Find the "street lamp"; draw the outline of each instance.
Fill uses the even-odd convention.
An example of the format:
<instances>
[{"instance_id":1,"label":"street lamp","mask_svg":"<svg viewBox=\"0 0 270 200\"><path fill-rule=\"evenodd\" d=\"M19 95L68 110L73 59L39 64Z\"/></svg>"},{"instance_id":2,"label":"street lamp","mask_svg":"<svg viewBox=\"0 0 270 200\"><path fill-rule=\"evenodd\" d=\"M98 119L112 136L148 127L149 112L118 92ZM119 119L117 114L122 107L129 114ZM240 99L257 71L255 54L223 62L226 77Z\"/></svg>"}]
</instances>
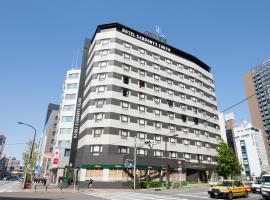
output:
<instances>
[{"instance_id":1,"label":"street lamp","mask_svg":"<svg viewBox=\"0 0 270 200\"><path fill-rule=\"evenodd\" d=\"M169 172L168 157L169 157L168 152L167 145L169 136L170 137L176 137L179 135L177 134L173 134L171 135L166 135L165 138L165 153L166 159L165 157L166 161L166 166L165 164L166 168L166 186L168 186L169 180Z\"/></svg>"},{"instance_id":2,"label":"street lamp","mask_svg":"<svg viewBox=\"0 0 270 200\"><path fill-rule=\"evenodd\" d=\"M31 125L26 123L20 122L18 122L18 124L23 125L30 127L34 130L34 136L31 148L28 162L27 167L26 174L25 172L24 178L23 189L25 189L26 182L28 170L29 170L31 161L32 159L32 155L34 147L36 135L36 131L35 127L34 127Z\"/></svg>"}]
</instances>

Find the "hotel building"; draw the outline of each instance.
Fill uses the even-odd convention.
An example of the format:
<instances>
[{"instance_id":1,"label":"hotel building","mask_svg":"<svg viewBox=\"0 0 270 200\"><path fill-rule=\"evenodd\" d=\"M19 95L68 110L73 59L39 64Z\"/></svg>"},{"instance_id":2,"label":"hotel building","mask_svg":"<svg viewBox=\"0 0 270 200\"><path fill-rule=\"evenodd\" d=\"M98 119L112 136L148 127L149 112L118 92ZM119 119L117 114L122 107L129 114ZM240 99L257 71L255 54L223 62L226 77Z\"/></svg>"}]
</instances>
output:
<instances>
[{"instance_id":1,"label":"hotel building","mask_svg":"<svg viewBox=\"0 0 270 200\"><path fill-rule=\"evenodd\" d=\"M154 38L142 33L117 23L98 25L92 40L88 39L85 41L77 110L77 122L74 127L71 162L79 169L78 177L81 184L92 177L97 182L107 183L124 182L133 178L132 170L126 166L127 161L133 160L135 140L138 147L137 152L137 173L138 179L146 179L146 178L163 180L166 173L164 169L168 166L171 180L205 181L216 169L216 148L220 140L219 125L214 83L210 67L195 57L160 41L158 37ZM149 140L155 144L152 148L143 143Z\"/></svg>"}]
</instances>

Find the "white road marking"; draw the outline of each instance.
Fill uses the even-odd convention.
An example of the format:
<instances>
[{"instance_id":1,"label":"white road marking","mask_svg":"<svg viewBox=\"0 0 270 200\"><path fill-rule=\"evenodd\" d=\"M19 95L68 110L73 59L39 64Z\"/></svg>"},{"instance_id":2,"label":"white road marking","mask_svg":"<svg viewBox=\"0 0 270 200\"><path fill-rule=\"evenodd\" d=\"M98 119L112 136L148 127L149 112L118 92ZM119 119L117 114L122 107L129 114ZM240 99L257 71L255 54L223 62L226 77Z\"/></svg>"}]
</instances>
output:
<instances>
[{"instance_id":1,"label":"white road marking","mask_svg":"<svg viewBox=\"0 0 270 200\"><path fill-rule=\"evenodd\" d=\"M209 197L205 197L193 195L185 194L175 194L179 196L184 196L198 198L207 199L211 199Z\"/></svg>"}]
</instances>

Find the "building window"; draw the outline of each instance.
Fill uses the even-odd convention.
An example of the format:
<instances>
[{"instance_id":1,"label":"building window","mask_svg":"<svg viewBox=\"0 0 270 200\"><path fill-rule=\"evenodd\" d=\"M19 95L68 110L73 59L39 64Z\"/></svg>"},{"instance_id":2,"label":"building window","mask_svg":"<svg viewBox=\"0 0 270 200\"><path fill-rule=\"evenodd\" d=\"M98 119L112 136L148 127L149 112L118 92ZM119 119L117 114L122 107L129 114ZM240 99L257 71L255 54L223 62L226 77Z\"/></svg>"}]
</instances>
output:
<instances>
[{"instance_id":1,"label":"building window","mask_svg":"<svg viewBox=\"0 0 270 200\"><path fill-rule=\"evenodd\" d=\"M142 156L146 156L147 154L147 150L146 149L138 148L137 150L137 154Z\"/></svg>"},{"instance_id":2,"label":"building window","mask_svg":"<svg viewBox=\"0 0 270 200\"><path fill-rule=\"evenodd\" d=\"M110 43L110 39L103 39L102 38L101 43L103 46L109 44Z\"/></svg>"},{"instance_id":3,"label":"building window","mask_svg":"<svg viewBox=\"0 0 270 200\"><path fill-rule=\"evenodd\" d=\"M141 100L145 100L145 94L143 93L139 93L139 99Z\"/></svg>"},{"instance_id":4,"label":"building window","mask_svg":"<svg viewBox=\"0 0 270 200\"><path fill-rule=\"evenodd\" d=\"M184 145L189 145L189 141L185 139L184 142L183 140Z\"/></svg>"},{"instance_id":5,"label":"building window","mask_svg":"<svg viewBox=\"0 0 270 200\"><path fill-rule=\"evenodd\" d=\"M159 76L155 74L154 77L155 80L158 81L160 80L160 77Z\"/></svg>"},{"instance_id":6,"label":"building window","mask_svg":"<svg viewBox=\"0 0 270 200\"><path fill-rule=\"evenodd\" d=\"M159 109L155 109L154 112L156 116L160 116L160 112L161 113Z\"/></svg>"},{"instance_id":7,"label":"building window","mask_svg":"<svg viewBox=\"0 0 270 200\"><path fill-rule=\"evenodd\" d=\"M127 102L122 102L122 108L124 109L128 109L129 107L129 103Z\"/></svg>"},{"instance_id":8,"label":"building window","mask_svg":"<svg viewBox=\"0 0 270 200\"><path fill-rule=\"evenodd\" d=\"M121 118L121 122L128 123L128 116L124 115L122 115Z\"/></svg>"},{"instance_id":9,"label":"building window","mask_svg":"<svg viewBox=\"0 0 270 200\"><path fill-rule=\"evenodd\" d=\"M139 59L140 66L141 65L145 65L146 61L142 59Z\"/></svg>"},{"instance_id":10,"label":"building window","mask_svg":"<svg viewBox=\"0 0 270 200\"><path fill-rule=\"evenodd\" d=\"M173 101L169 100L167 100L167 101L169 107L173 107L174 105Z\"/></svg>"},{"instance_id":11,"label":"building window","mask_svg":"<svg viewBox=\"0 0 270 200\"><path fill-rule=\"evenodd\" d=\"M198 112L198 109L197 108L193 108L194 115L195 114L199 113Z\"/></svg>"},{"instance_id":12,"label":"building window","mask_svg":"<svg viewBox=\"0 0 270 200\"><path fill-rule=\"evenodd\" d=\"M141 112L145 112L146 109L145 106L139 105L139 111Z\"/></svg>"},{"instance_id":13,"label":"building window","mask_svg":"<svg viewBox=\"0 0 270 200\"><path fill-rule=\"evenodd\" d=\"M100 53L101 57L107 56L109 52L109 50L101 50Z\"/></svg>"},{"instance_id":14,"label":"building window","mask_svg":"<svg viewBox=\"0 0 270 200\"><path fill-rule=\"evenodd\" d=\"M194 124L197 125L199 124L199 122L198 118L193 118Z\"/></svg>"},{"instance_id":15,"label":"building window","mask_svg":"<svg viewBox=\"0 0 270 200\"><path fill-rule=\"evenodd\" d=\"M167 90L169 95L173 95L175 93L171 90Z\"/></svg>"},{"instance_id":16,"label":"building window","mask_svg":"<svg viewBox=\"0 0 270 200\"><path fill-rule=\"evenodd\" d=\"M184 89L185 87L185 85L181 83L179 85L181 89Z\"/></svg>"},{"instance_id":17,"label":"building window","mask_svg":"<svg viewBox=\"0 0 270 200\"><path fill-rule=\"evenodd\" d=\"M172 85L172 80L168 79L167 80L168 85Z\"/></svg>"},{"instance_id":18,"label":"building window","mask_svg":"<svg viewBox=\"0 0 270 200\"><path fill-rule=\"evenodd\" d=\"M183 65L179 63L177 64L178 68L183 69Z\"/></svg>"},{"instance_id":19,"label":"building window","mask_svg":"<svg viewBox=\"0 0 270 200\"><path fill-rule=\"evenodd\" d=\"M79 78L79 73L73 73L68 75L68 79L75 79Z\"/></svg>"},{"instance_id":20,"label":"building window","mask_svg":"<svg viewBox=\"0 0 270 200\"><path fill-rule=\"evenodd\" d=\"M172 70L171 69L167 69L167 73L170 74L172 74Z\"/></svg>"},{"instance_id":21,"label":"building window","mask_svg":"<svg viewBox=\"0 0 270 200\"><path fill-rule=\"evenodd\" d=\"M190 157L190 154L184 154L184 158L186 159L190 159L191 155Z\"/></svg>"},{"instance_id":22,"label":"building window","mask_svg":"<svg viewBox=\"0 0 270 200\"><path fill-rule=\"evenodd\" d=\"M73 122L73 116L63 116L61 121L64 122Z\"/></svg>"},{"instance_id":23,"label":"building window","mask_svg":"<svg viewBox=\"0 0 270 200\"><path fill-rule=\"evenodd\" d=\"M141 54L145 54L146 52L144 49L140 48L138 50Z\"/></svg>"},{"instance_id":24,"label":"building window","mask_svg":"<svg viewBox=\"0 0 270 200\"><path fill-rule=\"evenodd\" d=\"M186 109L186 106L185 105L181 105L182 112L183 111L187 110Z\"/></svg>"},{"instance_id":25,"label":"building window","mask_svg":"<svg viewBox=\"0 0 270 200\"><path fill-rule=\"evenodd\" d=\"M76 99L76 94L66 94L65 96L65 100L69 100Z\"/></svg>"},{"instance_id":26,"label":"building window","mask_svg":"<svg viewBox=\"0 0 270 200\"><path fill-rule=\"evenodd\" d=\"M64 153L64 157L70 157L71 149L65 149Z\"/></svg>"},{"instance_id":27,"label":"building window","mask_svg":"<svg viewBox=\"0 0 270 200\"><path fill-rule=\"evenodd\" d=\"M168 115L170 119L174 119L174 113L170 112L168 112Z\"/></svg>"},{"instance_id":28,"label":"building window","mask_svg":"<svg viewBox=\"0 0 270 200\"><path fill-rule=\"evenodd\" d=\"M160 92L160 87L158 86L154 86L154 90L157 92Z\"/></svg>"},{"instance_id":29,"label":"building window","mask_svg":"<svg viewBox=\"0 0 270 200\"><path fill-rule=\"evenodd\" d=\"M194 133L197 135L195 136L200 136L200 131L196 129L195 128Z\"/></svg>"},{"instance_id":30,"label":"building window","mask_svg":"<svg viewBox=\"0 0 270 200\"><path fill-rule=\"evenodd\" d=\"M72 132L72 128L60 128L60 134L71 134Z\"/></svg>"},{"instance_id":31,"label":"building window","mask_svg":"<svg viewBox=\"0 0 270 200\"><path fill-rule=\"evenodd\" d=\"M140 77L141 76L145 76L145 73L147 73L143 70L139 70Z\"/></svg>"},{"instance_id":32,"label":"building window","mask_svg":"<svg viewBox=\"0 0 270 200\"><path fill-rule=\"evenodd\" d=\"M157 104L161 103L160 102L160 98L158 97L154 97L154 102Z\"/></svg>"},{"instance_id":33,"label":"building window","mask_svg":"<svg viewBox=\"0 0 270 200\"><path fill-rule=\"evenodd\" d=\"M207 157L207 161L210 162L212 161L211 157Z\"/></svg>"},{"instance_id":34,"label":"building window","mask_svg":"<svg viewBox=\"0 0 270 200\"><path fill-rule=\"evenodd\" d=\"M97 76L99 77L99 81L102 81L106 79L106 73L101 73Z\"/></svg>"},{"instance_id":35,"label":"building window","mask_svg":"<svg viewBox=\"0 0 270 200\"><path fill-rule=\"evenodd\" d=\"M193 102L197 102L197 99L194 97L191 98Z\"/></svg>"},{"instance_id":36,"label":"building window","mask_svg":"<svg viewBox=\"0 0 270 200\"><path fill-rule=\"evenodd\" d=\"M124 47L130 49L131 48L131 44L127 43L124 43Z\"/></svg>"},{"instance_id":37,"label":"building window","mask_svg":"<svg viewBox=\"0 0 270 200\"><path fill-rule=\"evenodd\" d=\"M96 113L95 116L95 121L100 121L104 118L104 114L102 113Z\"/></svg>"},{"instance_id":38,"label":"building window","mask_svg":"<svg viewBox=\"0 0 270 200\"><path fill-rule=\"evenodd\" d=\"M130 66L125 64L122 64L122 66L125 72L126 71L130 71Z\"/></svg>"},{"instance_id":39,"label":"building window","mask_svg":"<svg viewBox=\"0 0 270 200\"><path fill-rule=\"evenodd\" d=\"M171 125L173 124L169 125L169 128L170 132L175 132L175 125Z\"/></svg>"},{"instance_id":40,"label":"building window","mask_svg":"<svg viewBox=\"0 0 270 200\"><path fill-rule=\"evenodd\" d=\"M208 143L206 143L205 146L206 148L210 148L210 144Z\"/></svg>"},{"instance_id":41,"label":"building window","mask_svg":"<svg viewBox=\"0 0 270 200\"><path fill-rule=\"evenodd\" d=\"M141 80L139 82L139 87L141 88L145 88L145 82Z\"/></svg>"},{"instance_id":42,"label":"building window","mask_svg":"<svg viewBox=\"0 0 270 200\"><path fill-rule=\"evenodd\" d=\"M78 85L78 83L69 83L71 84L67 84L67 89L77 89Z\"/></svg>"},{"instance_id":43,"label":"building window","mask_svg":"<svg viewBox=\"0 0 270 200\"><path fill-rule=\"evenodd\" d=\"M101 135L102 133L103 135L104 129L102 128L96 128L92 129L93 136L96 137L100 137Z\"/></svg>"},{"instance_id":44,"label":"building window","mask_svg":"<svg viewBox=\"0 0 270 200\"><path fill-rule=\"evenodd\" d=\"M163 151L159 150L155 150L154 152L154 156L157 157L162 157L163 155Z\"/></svg>"},{"instance_id":45,"label":"building window","mask_svg":"<svg viewBox=\"0 0 270 200\"><path fill-rule=\"evenodd\" d=\"M201 142L197 141L196 144L197 147L201 147L202 143L201 145Z\"/></svg>"},{"instance_id":46,"label":"building window","mask_svg":"<svg viewBox=\"0 0 270 200\"><path fill-rule=\"evenodd\" d=\"M120 154L128 154L129 152L128 151L128 147L126 147L120 146L118 149Z\"/></svg>"},{"instance_id":47,"label":"building window","mask_svg":"<svg viewBox=\"0 0 270 200\"><path fill-rule=\"evenodd\" d=\"M123 83L125 84L129 84L129 77L127 76L123 76Z\"/></svg>"},{"instance_id":48,"label":"building window","mask_svg":"<svg viewBox=\"0 0 270 200\"><path fill-rule=\"evenodd\" d=\"M170 139L170 143L176 143L176 138L172 137Z\"/></svg>"},{"instance_id":49,"label":"building window","mask_svg":"<svg viewBox=\"0 0 270 200\"><path fill-rule=\"evenodd\" d=\"M146 138L146 134L144 133L138 133L138 138L141 139L145 139Z\"/></svg>"},{"instance_id":50,"label":"building window","mask_svg":"<svg viewBox=\"0 0 270 200\"><path fill-rule=\"evenodd\" d=\"M123 96L128 97L129 95L129 90L125 88L123 88L122 91Z\"/></svg>"},{"instance_id":51,"label":"building window","mask_svg":"<svg viewBox=\"0 0 270 200\"><path fill-rule=\"evenodd\" d=\"M109 64L108 63L107 61L102 61L100 62L99 63L99 67L102 68L107 68L105 67Z\"/></svg>"},{"instance_id":52,"label":"building window","mask_svg":"<svg viewBox=\"0 0 270 200\"><path fill-rule=\"evenodd\" d=\"M155 64L153 64L153 68L156 70L159 70L160 69L159 65Z\"/></svg>"},{"instance_id":53,"label":"building window","mask_svg":"<svg viewBox=\"0 0 270 200\"><path fill-rule=\"evenodd\" d=\"M159 135L155 135L155 141L161 141L161 136Z\"/></svg>"},{"instance_id":54,"label":"building window","mask_svg":"<svg viewBox=\"0 0 270 200\"><path fill-rule=\"evenodd\" d=\"M161 122L155 122L154 124L155 128L160 129L161 127Z\"/></svg>"},{"instance_id":55,"label":"building window","mask_svg":"<svg viewBox=\"0 0 270 200\"><path fill-rule=\"evenodd\" d=\"M182 95L180 96L182 100L186 100L185 99L186 96L184 94L180 94Z\"/></svg>"},{"instance_id":56,"label":"building window","mask_svg":"<svg viewBox=\"0 0 270 200\"><path fill-rule=\"evenodd\" d=\"M195 71L191 68L189 68L189 71L192 73Z\"/></svg>"},{"instance_id":57,"label":"building window","mask_svg":"<svg viewBox=\"0 0 270 200\"><path fill-rule=\"evenodd\" d=\"M127 139L128 135L129 132L126 130L122 129L121 131L120 129L120 135L122 139Z\"/></svg>"},{"instance_id":58,"label":"building window","mask_svg":"<svg viewBox=\"0 0 270 200\"><path fill-rule=\"evenodd\" d=\"M188 128L182 128L183 133L187 133L186 134L188 133Z\"/></svg>"},{"instance_id":59,"label":"building window","mask_svg":"<svg viewBox=\"0 0 270 200\"><path fill-rule=\"evenodd\" d=\"M107 86L98 86L97 88L97 92L100 93L106 92L105 91L105 87Z\"/></svg>"},{"instance_id":60,"label":"building window","mask_svg":"<svg viewBox=\"0 0 270 200\"><path fill-rule=\"evenodd\" d=\"M146 120L144 119L139 119L139 125L143 125L143 127L146 123Z\"/></svg>"},{"instance_id":61,"label":"building window","mask_svg":"<svg viewBox=\"0 0 270 200\"><path fill-rule=\"evenodd\" d=\"M177 153L175 152L169 152L169 157L172 158L176 158L177 157Z\"/></svg>"},{"instance_id":62,"label":"building window","mask_svg":"<svg viewBox=\"0 0 270 200\"><path fill-rule=\"evenodd\" d=\"M184 76L182 73L179 73L178 75L182 80Z\"/></svg>"},{"instance_id":63,"label":"building window","mask_svg":"<svg viewBox=\"0 0 270 200\"><path fill-rule=\"evenodd\" d=\"M182 117L182 120L184 123L187 122L187 116L185 115L180 116Z\"/></svg>"},{"instance_id":64,"label":"building window","mask_svg":"<svg viewBox=\"0 0 270 200\"><path fill-rule=\"evenodd\" d=\"M63 107L63 111L70 111L75 110L75 104L71 104L69 105L64 105Z\"/></svg>"},{"instance_id":65,"label":"building window","mask_svg":"<svg viewBox=\"0 0 270 200\"><path fill-rule=\"evenodd\" d=\"M160 58L160 56L156 54L153 53L153 58L157 60L161 59Z\"/></svg>"},{"instance_id":66,"label":"building window","mask_svg":"<svg viewBox=\"0 0 270 200\"><path fill-rule=\"evenodd\" d=\"M92 155L99 155L100 152L101 154L102 150L102 145L91 145L90 148L90 152L94 154Z\"/></svg>"},{"instance_id":67,"label":"building window","mask_svg":"<svg viewBox=\"0 0 270 200\"><path fill-rule=\"evenodd\" d=\"M95 102L97 108L102 108L105 102L105 100L103 99L96 99Z\"/></svg>"},{"instance_id":68,"label":"building window","mask_svg":"<svg viewBox=\"0 0 270 200\"><path fill-rule=\"evenodd\" d=\"M132 59L131 58L131 55L126 53L124 53L124 58L128 60Z\"/></svg>"},{"instance_id":69,"label":"building window","mask_svg":"<svg viewBox=\"0 0 270 200\"><path fill-rule=\"evenodd\" d=\"M195 92L195 88L193 87L191 87L191 91L194 92Z\"/></svg>"}]
</instances>

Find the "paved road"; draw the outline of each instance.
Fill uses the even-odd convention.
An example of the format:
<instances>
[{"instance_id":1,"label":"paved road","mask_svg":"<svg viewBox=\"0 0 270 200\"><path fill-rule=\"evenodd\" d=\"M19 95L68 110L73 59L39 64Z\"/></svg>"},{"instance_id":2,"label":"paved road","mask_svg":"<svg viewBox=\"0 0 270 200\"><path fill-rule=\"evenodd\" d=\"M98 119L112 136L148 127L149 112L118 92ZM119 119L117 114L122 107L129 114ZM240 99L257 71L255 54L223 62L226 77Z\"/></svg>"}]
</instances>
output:
<instances>
[{"instance_id":1,"label":"paved road","mask_svg":"<svg viewBox=\"0 0 270 200\"><path fill-rule=\"evenodd\" d=\"M145 190L136 192L130 191L122 192L124 191L118 192L84 192L84 194L91 196L99 197L100 198L110 200L203 200L210 199L207 192L208 188L204 187L199 187L201 188L189 188L178 190L180 189L168 190L155 191L153 190ZM243 198L236 198L239 200L257 200L262 199L260 194L250 194L248 198L247 199Z\"/></svg>"},{"instance_id":2,"label":"paved road","mask_svg":"<svg viewBox=\"0 0 270 200\"><path fill-rule=\"evenodd\" d=\"M18 181L0 181L0 193L5 192L18 192L22 191L21 187L21 183Z\"/></svg>"},{"instance_id":3,"label":"paved road","mask_svg":"<svg viewBox=\"0 0 270 200\"><path fill-rule=\"evenodd\" d=\"M128 191L123 191L119 190L117 191L109 190L87 191L83 191L79 193L77 192L71 193L73 192L62 192L64 193L56 192L26 192L20 193L22 192L14 193L0 193L0 200L32 200L36 199L43 200L206 200L210 200L207 193L207 188L185 188L187 189L164 190L160 191L148 190L142 190L134 192L130 190ZM261 196L258 194L250 194L247 199L243 198L237 198L237 200L262 200Z\"/></svg>"}]
</instances>

